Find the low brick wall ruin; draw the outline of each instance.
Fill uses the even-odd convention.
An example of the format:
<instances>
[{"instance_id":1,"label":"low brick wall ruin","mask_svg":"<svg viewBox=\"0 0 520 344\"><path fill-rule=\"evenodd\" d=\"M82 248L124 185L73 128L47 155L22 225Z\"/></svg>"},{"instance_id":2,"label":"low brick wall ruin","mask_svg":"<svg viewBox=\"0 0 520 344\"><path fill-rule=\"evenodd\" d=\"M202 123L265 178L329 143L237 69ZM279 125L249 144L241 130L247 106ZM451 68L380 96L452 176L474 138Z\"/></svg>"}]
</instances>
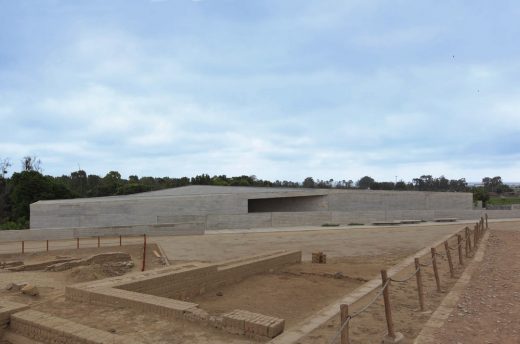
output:
<instances>
[{"instance_id":1,"label":"low brick wall ruin","mask_svg":"<svg viewBox=\"0 0 520 344\"><path fill-rule=\"evenodd\" d=\"M182 301L220 287L238 282L246 278L257 274L271 272L287 265L301 262L301 251L268 253L267 254L215 264L205 263L187 263L140 273L136 273L92 282L82 283L66 287L66 299L95 304L99 304L133 308L141 312L149 312L176 319L184 319L201 323L233 333L245 335L252 337L265 337L272 338L281 333L284 327L284 320L242 310L237 310L218 316L210 315L195 303Z\"/></svg>"}]
</instances>

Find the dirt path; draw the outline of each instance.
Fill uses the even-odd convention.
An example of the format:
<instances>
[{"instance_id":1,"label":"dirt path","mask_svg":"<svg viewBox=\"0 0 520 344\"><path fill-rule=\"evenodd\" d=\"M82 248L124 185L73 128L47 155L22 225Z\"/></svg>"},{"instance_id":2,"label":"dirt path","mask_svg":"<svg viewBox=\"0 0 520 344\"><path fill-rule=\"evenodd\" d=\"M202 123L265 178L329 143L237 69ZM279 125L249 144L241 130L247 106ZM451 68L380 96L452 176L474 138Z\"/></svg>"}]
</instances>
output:
<instances>
[{"instance_id":1,"label":"dirt path","mask_svg":"<svg viewBox=\"0 0 520 344\"><path fill-rule=\"evenodd\" d=\"M405 250L416 251L448 234L453 233L463 228L464 224L456 223L451 225L413 226L408 226L372 228L347 228L331 230L326 229L311 231L223 234L194 236L151 238L159 242L169 259L180 260L218 261L228 259L232 259L277 250L302 250L304 260L310 260L312 251L324 251L328 257L344 257L393 254Z\"/></svg>"},{"instance_id":2,"label":"dirt path","mask_svg":"<svg viewBox=\"0 0 520 344\"><path fill-rule=\"evenodd\" d=\"M515 230L495 230L491 232L486 252L481 266L477 268L468 286L459 299L457 306L453 311L448 320L435 336L440 344L463 343L486 344L490 343L511 344L520 344L520 324L518 320L520 312L520 227Z\"/></svg>"}]
</instances>

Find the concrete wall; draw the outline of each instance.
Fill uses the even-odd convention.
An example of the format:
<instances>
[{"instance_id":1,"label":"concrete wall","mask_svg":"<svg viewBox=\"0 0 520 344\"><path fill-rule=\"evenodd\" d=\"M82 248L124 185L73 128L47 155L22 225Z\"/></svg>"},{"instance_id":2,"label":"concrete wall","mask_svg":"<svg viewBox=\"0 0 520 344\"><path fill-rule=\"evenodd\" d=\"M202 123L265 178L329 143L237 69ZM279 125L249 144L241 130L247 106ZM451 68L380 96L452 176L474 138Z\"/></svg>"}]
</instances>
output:
<instances>
[{"instance_id":1,"label":"concrete wall","mask_svg":"<svg viewBox=\"0 0 520 344\"><path fill-rule=\"evenodd\" d=\"M95 237L99 236L103 237L132 236L147 234L149 236L191 235L200 235L204 234L205 228L205 222L198 223L189 223L169 224L147 225L125 226L97 227L87 228L67 228L65 229L59 228L39 230L6 230L0 231L0 241L45 240L71 240L76 238Z\"/></svg>"},{"instance_id":2,"label":"concrete wall","mask_svg":"<svg viewBox=\"0 0 520 344\"><path fill-rule=\"evenodd\" d=\"M434 192L379 191L362 190L353 190L343 193L333 193L328 196L329 211L357 211L400 210L425 210L448 209L472 209L472 193Z\"/></svg>"},{"instance_id":3,"label":"concrete wall","mask_svg":"<svg viewBox=\"0 0 520 344\"><path fill-rule=\"evenodd\" d=\"M249 213L260 212L293 212L316 211L328 211L328 196L319 196L308 196L294 197L274 198L252 199L248 199L248 209Z\"/></svg>"},{"instance_id":4,"label":"concrete wall","mask_svg":"<svg viewBox=\"0 0 520 344\"><path fill-rule=\"evenodd\" d=\"M55 201L39 202L31 204L31 229L45 228L90 227L145 224L156 224L161 217L188 215L192 216L212 214L234 214L247 213L247 199L230 195L195 195L197 196L176 197L172 198L164 197L147 198L143 197L133 198L113 198L109 197L80 200Z\"/></svg>"},{"instance_id":5,"label":"concrete wall","mask_svg":"<svg viewBox=\"0 0 520 344\"><path fill-rule=\"evenodd\" d=\"M472 197L471 193L378 191L364 190L312 189L295 189L193 186L134 195L55 201L40 201L31 205L31 229L54 228L74 228L147 225L165 223L174 223L205 222L207 229L240 228L252 228L278 226L317 225L333 221L333 213L345 213L342 218L352 222L365 222L406 217L417 218L419 215L405 213L412 210L422 212L446 210L453 211L472 210ZM421 217L431 216L421 212ZM361 214L356 219L355 214Z\"/></svg>"}]
</instances>

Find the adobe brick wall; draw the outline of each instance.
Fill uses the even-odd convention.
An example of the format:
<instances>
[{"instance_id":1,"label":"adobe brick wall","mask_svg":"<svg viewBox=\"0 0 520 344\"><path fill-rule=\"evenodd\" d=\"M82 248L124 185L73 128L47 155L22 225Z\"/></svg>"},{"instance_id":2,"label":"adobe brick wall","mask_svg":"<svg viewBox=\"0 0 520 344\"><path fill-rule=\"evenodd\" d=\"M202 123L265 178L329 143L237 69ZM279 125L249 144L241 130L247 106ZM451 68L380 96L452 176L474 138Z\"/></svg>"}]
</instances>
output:
<instances>
[{"instance_id":1,"label":"adobe brick wall","mask_svg":"<svg viewBox=\"0 0 520 344\"><path fill-rule=\"evenodd\" d=\"M100 344L104 343L125 344L137 344L138 342L126 336L121 336L72 322L68 320L37 311L31 310L27 310L10 315L11 319L9 329L15 333L42 343L46 343L53 344L57 343L64 344Z\"/></svg>"},{"instance_id":2,"label":"adobe brick wall","mask_svg":"<svg viewBox=\"0 0 520 344\"><path fill-rule=\"evenodd\" d=\"M199 263L187 263L144 272L115 277L97 281L81 283L66 287L66 299L82 302L131 308L143 312L148 312L174 319L184 319L201 323L233 333L237 333L255 337L269 337L278 335L283 330L284 320L245 311L240 311L241 316L247 317L248 327L242 321L238 329L231 325L232 321L225 322L225 317L211 316L196 304L182 300L221 286L234 283L254 275L277 270L286 265L300 263L302 258L301 251L271 253L213 264Z\"/></svg>"}]
</instances>

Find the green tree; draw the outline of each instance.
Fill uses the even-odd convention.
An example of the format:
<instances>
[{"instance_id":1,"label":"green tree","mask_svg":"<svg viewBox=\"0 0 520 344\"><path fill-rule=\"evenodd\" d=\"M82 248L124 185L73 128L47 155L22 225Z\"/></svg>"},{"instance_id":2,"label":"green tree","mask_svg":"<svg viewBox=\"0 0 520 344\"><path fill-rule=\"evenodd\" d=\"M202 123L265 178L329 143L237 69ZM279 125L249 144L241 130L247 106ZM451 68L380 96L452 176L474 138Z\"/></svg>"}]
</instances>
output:
<instances>
[{"instance_id":1,"label":"green tree","mask_svg":"<svg viewBox=\"0 0 520 344\"><path fill-rule=\"evenodd\" d=\"M356 182L356 186L360 189L367 189L372 188L375 182L376 181L372 178L368 176L365 176Z\"/></svg>"},{"instance_id":2,"label":"green tree","mask_svg":"<svg viewBox=\"0 0 520 344\"><path fill-rule=\"evenodd\" d=\"M13 220L23 219L28 220L30 215L30 204L40 200L61 199L73 198L72 193L66 187L61 184L56 182L51 176L44 176L38 171L30 170L32 171L23 171L19 173L14 173L10 181L12 188L10 193L9 200L12 209L11 216Z\"/></svg>"},{"instance_id":3,"label":"green tree","mask_svg":"<svg viewBox=\"0 0 520 344\"><path fill-rule=\"evenodd\" d=\"M490 197L485 187L477 187L473 189L473 202L482 201L484 207L485 207L490 198Z\"/></svg>"},{"instance_id":4,"label":"green tree","mask_svg":"<svg viewBox=\"0 0 520 344\"><path fill-rule=\"evenodd\" d=\"M100 196L107 196L116 195L118 190L123 184L120 173L116 171L111 171L101 180L101 184L99 186L98 192Z\"/></svg>"},{"instance_id":5,"label":"green tree","mask_svg":"<svg viewBox=\"0 0 520 344\"><path fill-rule=\"evenodd\" d=\"M313 178L312 177L308 177L304 179L302 186L305 188L314 188L315 186L315 182Z\"/></svg>"}]
</instances>

